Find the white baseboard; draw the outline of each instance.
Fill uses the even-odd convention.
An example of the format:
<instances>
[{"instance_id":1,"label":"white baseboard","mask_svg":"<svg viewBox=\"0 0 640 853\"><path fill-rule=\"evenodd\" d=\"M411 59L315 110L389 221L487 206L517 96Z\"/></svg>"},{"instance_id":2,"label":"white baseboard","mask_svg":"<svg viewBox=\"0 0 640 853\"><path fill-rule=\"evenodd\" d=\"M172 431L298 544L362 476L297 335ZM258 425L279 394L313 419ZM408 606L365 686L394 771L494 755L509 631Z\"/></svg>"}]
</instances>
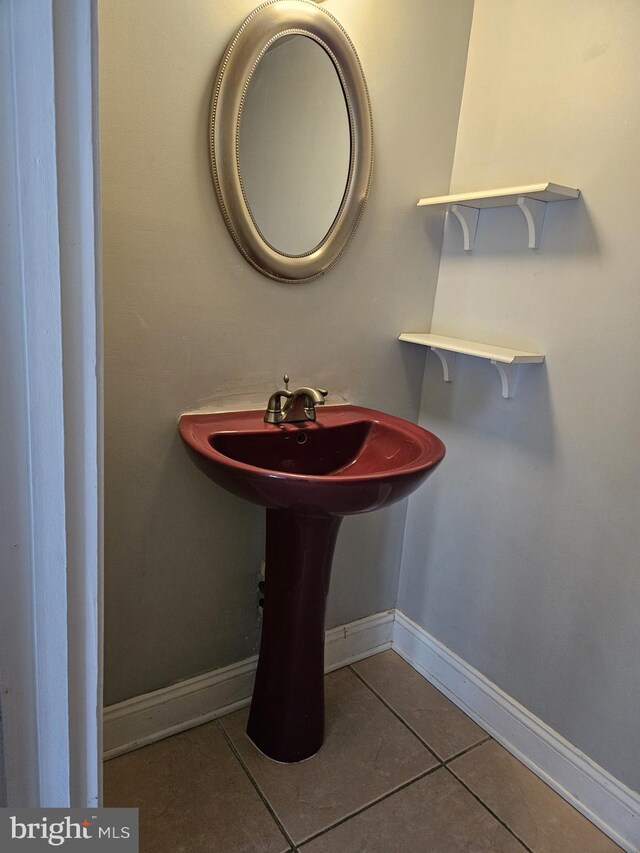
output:
<instances>
[{"instance_id":1,"label":"white baseboard","mask_svg":"<svg viewBox=\"0 0 640 853\"><path fill-rule=\"evenodd\" d=\"M396 609L393 631L393 649L517 758L548 784L628 853L638 853L640 846L640 795L625 786L422 628L410 620L400 611Z\"/></svg>"},{"instance_id":2,"label":"white baseboard","mask_svg":"<svg viewBox=\"0 0 640 853\"><path fill-rule=\"evenodd\" d=\"M399 611L389 610L328 631L326 635L325 658L327 672L385 650L392 648L517 758L548 784L628 853L640 853L640 795L625 786L431 635ZM104 713L104 758L111 758L219 717L249 704L258 657L249 659L107 707Z\"/></svg>"},{"instance_id":3,"label":"white baseboard","mask_svg":"<svg viewBox=\"0 0 640 853\"><path fill-rule=\"evenodd\" d=\"M104 758L109 759L224 715L249 704L255 676L257 656L246 660L104 708L103 728ZM325 645L325 671L330 671L390 648L391 644L395 610L389 610L327 631Z\"/></svg>"}]
</instances>

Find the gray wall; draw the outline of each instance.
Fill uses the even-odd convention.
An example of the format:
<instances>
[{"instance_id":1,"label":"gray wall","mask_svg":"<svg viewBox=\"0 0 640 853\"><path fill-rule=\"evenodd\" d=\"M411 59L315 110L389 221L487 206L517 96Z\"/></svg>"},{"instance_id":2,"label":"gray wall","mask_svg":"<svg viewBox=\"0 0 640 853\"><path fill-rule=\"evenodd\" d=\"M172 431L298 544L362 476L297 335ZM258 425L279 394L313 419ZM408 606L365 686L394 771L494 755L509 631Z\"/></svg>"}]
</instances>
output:
<instances>
[{"instance_id":1,"label":"gray wall","mask_svg":"<svg viewBox=\"0 0 640 853\"><path fill-rule=\"evenodd\" d=\"M347 28L358 50L369 85L375 125L374 179L367 211L347 254L330 273L310 285L279 285L259 275L238 255L218 210L209 172L207 137L209 102L217 66L227 42L255 3L251 0L104 0L100 4L101 105L106 414L105 701L111 703L247 657L256 650L259 630L255 583L263 548L263 511L223 492L191 465L179 440L175 426L180 412L237 394L254 393L264 402L287 370L296 384L315 384L354 401L416 419L422 379L423 354L397 343L396 335L411 324L426 328L430 323L441 245L441 221L427 226L412 204L420 194L448 191L472 8L471 0L401 0L389 16L389 0L369 0L365 16L361 4L335 0L323 4ZM345 520L335 558L328 627L395 606L405 514L403 503L382 512Z\"/></svg>"},{"instance_id":2,"label":"gray wall","mask_svg":"<svg viewBox=\"0 0 640 853\"><path fill-rule=\"evenodd\" d=\"M2 710L0 706L0 808L5 808L7 803L7 798L4 753L3 736L2 721Z\"/></svg>"},{"instance_id":3,"label":"gray wall","mask_svg":"<svg viewBox=\"0 0 640 853\"><path fill-rule=\"evenodd\" d=\"M497 372L485 362L459 356L454 384L445 385L435 356L428 356L420 419L446 442L449 455L426 487L409 502L398 607L634 790L640 789L639 661L640 637L639 507L640 459L640 249L638 208L640 115L640 6L631 0L476 0L451 191L552 180L582 188L582 201L548 205L542 245L538 251L527 250L523 216L515 209L481 212L475 252L464 254L457 222L447 225L432 331L544 351L547 366L523 368L514 399L501 399Z\"/></svg>"}]
</instances>

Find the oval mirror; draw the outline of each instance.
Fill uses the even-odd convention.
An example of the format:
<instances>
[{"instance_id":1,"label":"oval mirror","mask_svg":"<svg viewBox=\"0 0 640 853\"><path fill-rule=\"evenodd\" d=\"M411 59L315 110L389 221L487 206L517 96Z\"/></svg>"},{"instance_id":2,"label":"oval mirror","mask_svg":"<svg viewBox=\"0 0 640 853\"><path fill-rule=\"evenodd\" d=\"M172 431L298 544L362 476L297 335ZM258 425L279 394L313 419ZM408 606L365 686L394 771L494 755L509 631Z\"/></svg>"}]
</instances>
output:
<instances>
[{"instance_id":1,"label":"oval mirror","mask_svg":"<svg viewBox=\"0 0 640 853\"><path fill-rule=\"evenodd\" d=\"M241 111L239 135L239 167L248 206L256 227L266 241L278 252L289 255L304 255L316 248L328 233L340 209L348 180L351 151L349 118L341 82L331 58L317 42L305 36L293 35L277 39L263 55L251 78Z\"/></svg>"},{"instance_id":2,"label":"oval mirror","mask_svg":"<svg viewBox=\"0 0 640 853\"><path fill-rule=\"evenodd\" d=\"M319 277L334 265L346 248L362 214L369 187L372 165L372 127L368 92L357 54L346 32L332 15L310 0L269 0L250 14L230 44L219 69L213 95L211 118L211 159L214 182L225 222L241 254L262 273L279 281L300 282Z\"/></svg>"}]
</instances>

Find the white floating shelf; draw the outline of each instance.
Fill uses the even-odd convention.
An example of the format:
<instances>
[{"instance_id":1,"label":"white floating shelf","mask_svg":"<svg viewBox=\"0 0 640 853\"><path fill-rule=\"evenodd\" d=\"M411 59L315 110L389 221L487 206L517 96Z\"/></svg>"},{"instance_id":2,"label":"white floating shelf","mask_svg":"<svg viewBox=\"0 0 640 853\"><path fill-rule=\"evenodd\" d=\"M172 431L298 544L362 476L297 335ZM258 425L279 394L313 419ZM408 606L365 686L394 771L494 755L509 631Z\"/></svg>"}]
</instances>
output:
<instances>
[{"instance_id":1,"label":"white floating shelf","mask_svg":"<svg viewBox=\"0 0 640 853\"><path fill-rule=\"evenodd\" d=\"M518 206L523 213L527 224L529 240L529 248L539 248L547 202L578 199L581 190L549 182L535 184L448 195L419 199L417 207L428 206L448 205L451 212L459 221L463 232L464 250L473 250L480 209L507 206Z\"/></svg>"},{"instance_id":2,"label":"white floating shelf","mask_svg":"<svg viewBox=\"0 0 640 853\"><path fill-rule=\"evenodd\" d=\"M547 182L537 184L520 186L425 198L419 200L416 206L430 206L456 203L480 209L494 207L516 205L518 197L522 196L546 202L575 199L580 196L580 190L552 183Z\"/></svg>"},{"instance_id":3,"label":"white floating shelf","mask_svg":"<svg viewBox=\"0 0 640 853\"><path fill-rule=\"evenodd\" d=\"M529 352L483 343L470 341L432 334L412 333L401 333L399 340L416 344L431 348L442 364L444 380L448 382L452 381L455 367L455 358L458 353L488 360L497 369L501 379L503 398L510 398L514 393L518 364L542 364L546 358L543 354Z\"/></svg>"}]
</instances>

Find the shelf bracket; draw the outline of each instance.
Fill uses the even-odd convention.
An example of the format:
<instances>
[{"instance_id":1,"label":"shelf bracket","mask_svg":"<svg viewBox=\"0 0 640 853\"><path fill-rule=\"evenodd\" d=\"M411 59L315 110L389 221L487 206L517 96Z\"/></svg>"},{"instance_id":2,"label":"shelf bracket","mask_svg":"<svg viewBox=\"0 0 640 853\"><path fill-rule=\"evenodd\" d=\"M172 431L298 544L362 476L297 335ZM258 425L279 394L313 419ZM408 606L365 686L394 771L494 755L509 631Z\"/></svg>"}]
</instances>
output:
<instances>
[{"instance_id":1,"label":"shelf bracket","mask_svg":"<svg viewBox=\"0 0 640 853\"><path fill-rule=\"evenodd\" d=\"M518 365L501 362L491 359L490 362L497 370L501 380L502 392L502 397L506 399L511 398L514 392L518 373Z\"/></svg>"},{"instance_id":2,"label":"shelf bracket","mask_svg":"<svg viewBox=\"0 0 640 853\"><path fill-rule=\"evenodd\" d=\"M474 248L479 216L479 209L463 205L453 204L451 207L451 212L458 220L462 228L464 245L464 250L470 251Z\"/></svg>"},{"instance_id":3,"label":"shelf bracket","mask_svg":"<svg viewBox=\"0 0 640 853\"><path fill-rule=\"evenodd\" d=\"M542 234L543 225L546 209L546 202L528 197L524 196L519 196L516 203L524 215L527 223L528 231L529 248L534 249L539 248Z\"/></svg>"},{"instance_id":4,"label":"shelf bracket","mask_svg":"<svg viewBox=\"0 0 640 853\"><path fill-rule=\"evenodd\" d=\"M455 369L456 357L456 353L447 350L431 347L432 352L437 356L441 363L443 370L443 377L445 382L451 382L453 379Z\"/></svg>"}]
</instances>

